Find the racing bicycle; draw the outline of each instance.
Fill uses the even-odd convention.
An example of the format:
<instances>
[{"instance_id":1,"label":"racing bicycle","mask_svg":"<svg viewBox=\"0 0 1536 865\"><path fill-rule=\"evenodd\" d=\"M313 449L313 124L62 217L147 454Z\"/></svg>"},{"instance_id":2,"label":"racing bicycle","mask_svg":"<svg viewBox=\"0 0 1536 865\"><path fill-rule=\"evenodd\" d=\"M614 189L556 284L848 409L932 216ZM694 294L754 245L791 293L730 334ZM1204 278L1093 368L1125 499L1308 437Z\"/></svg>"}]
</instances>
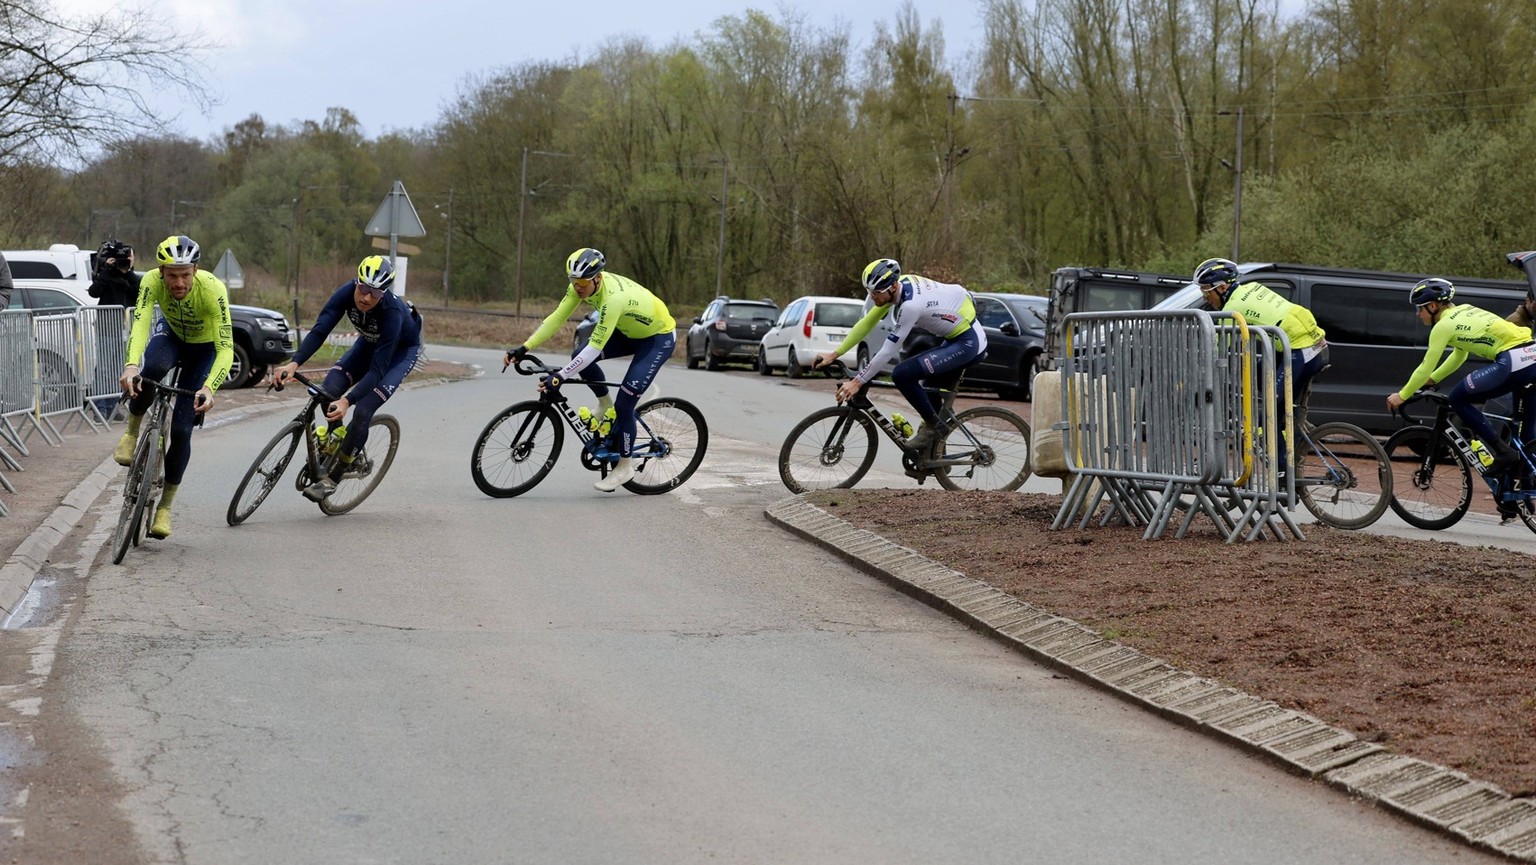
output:
<instances>
[{"instance_id":1,"label":"racing bicycle","mask_svg":"<svg viewBox=\"0 0 1536 865\"><path fill-rule=\"evenodd\" d=\"M1031 431L1028 423L1012 411L992 406L973 407L955 415L952 405L959 385L958 377L951 387L936 391L941 417L949 418L949 432L922 451L909 445L909 427L901 429L867 398L867 384L846 403L817 410L797 424L783 443L778 458L779 475L787 488L794 493L855 486L872 467L878 447L877 429L901 449L904 471L922 485L930 475L945 489L1010 491L1018 488L1031 476ZM841 361L826 365L830 376L843 380L852 374Z\"/></svg>"},{"instance_id":2,"label":"racing bicycle","mask_svg":"<svg viewBox=\"0 0 1536 865\"><path fill-rule=\"evenodd\" d=\"M1442 530L1455 524L1470 510L1474 473L1480 475L1488 487L1504 522L1517 516L1530 529L1536 533L1536 488L1531 481L1536 475L1536 461L1522 443L1522 435L1513 435L1508 443L1521 456L1521 462L1513 471L1498 475L1482 474L1484 463L1474 451L1467 432L1451 409L1446 394L1422 390L1404 403L1404 407L1422 399L1436 404L1436 415L1432 424L1414 423L1400 429L1387 439L1386 448L1394 469L1391 508L1407 523L1423 530ZM1518 431L1512 418L1489 413L1489 420ZM1520 396L1531 399L1530 392Z\"/></svg>"},{"instance_id":3,"label":"racing bicycle","mask_svg":"<svg viewBox=\"0 0 1536 865\"><path fill-rule=\"evenodd\" d=\"M532 489L550 473L561 452L567 425L579 440L581 466L605 477L621 457L615 433L605 434L591 426L566 399L560 386L543 390L537 399L515 403L493 416L477 439L471 453L471 474L478 488L488 496L500 498L517 496ZM640 495L662 494L686 482L700 466L708 444L708 428L702 413L692 404L676 397L662 397L640 404L636 410L637 429L630 456L636 475L622 486ZM525 355L512 366L521 375L554 375L560 368L548 366L532 355ZM612 382L595 382L612 387L621 386Z\"/></svg>"},{"instance_id":4,"label":"racing bicycle","mask_svg":"<svg viewBox=\"0 0 1536 865\"><path fill-rule=\"evenodd\" d=\"M305 460L296 477L295 486L300 492L334 468L336 441L327 449L309 430L314 426L317 412L337 399L320 385L297 371L293 377L308 390L309 398L297 414L270 441L247 470L229 504L225 518L230 526L238 525L251 516L275 488L297 451L301 440L305 443ZM391 466L399 445L400 429L398 421L390 415L375 414L368 428L368 438L365 446L357 451L350 466L343 471L334 492L317 503L326 515L339 515L354 509L377 487ZM283 388L274 382L268 390Z\"/></svg>"},{"instance_id":5,"label":"racing bicycle","mask_svg":"<svg viewBox=\"0 0 1536 865\"><path fill-rule=\"evenodd\" d=\"M1394 478L1387 451L1375 437L1360 427L1345 422L1330 422L1314 426L1304 422L1299 426L1302 446L1300 468L1293 480L1296 495L1311 514L1321 523L1339 529L1361 529L1373 524L1386 512L1391 498Z\"/></svg>"},{"instance_id":6,"label":"racing bicycle","mask_svg":"<svg viewBox=\"0 0 1536 865\"><path fill-rule=\"evenodd\" d=\"M148 522L146 515L153 513L164 487L164 461L170 433L169 416L173 398L182 395L196 399L196 391L137 377L138 386L154 389L154 399L141 420L139 431L123 492L123 501L112 539L112 560L115 565L121 563L129 547L140 545L147 536ZM198 413L196 422L199 426L204 415ZM179 381L179 367L175 379Z\"/></svg>"}]
</instances>

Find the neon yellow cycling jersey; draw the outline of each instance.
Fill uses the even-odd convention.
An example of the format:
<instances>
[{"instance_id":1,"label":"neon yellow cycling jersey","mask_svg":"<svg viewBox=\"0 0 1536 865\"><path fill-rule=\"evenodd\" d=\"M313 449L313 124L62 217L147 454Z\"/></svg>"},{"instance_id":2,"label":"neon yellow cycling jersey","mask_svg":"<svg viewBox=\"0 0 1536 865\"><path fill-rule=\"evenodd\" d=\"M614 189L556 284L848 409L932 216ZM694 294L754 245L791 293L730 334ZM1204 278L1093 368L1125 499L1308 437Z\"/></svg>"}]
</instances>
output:
<instances>
[{"instance_id":1,"label":"neon yellow cycling jersey","mask_svg":"<svg viewBox=\"0 0 1536 865\"><path fill-rule=\"evenodd\" d=\"M1250 282L1238 286L1231 291L1222 307L1223 311L1236 312L1249 324L1278 327L1285 332L1293 350L1305 349L1323 341L1326 333L1317 323L1312 313L1305 307L1291 302L1259 282Z\"/></svg>"},{"instance_id":2,"label":"neon yellow cycling jersey","mask_svg":"<svg viewBox=\"0 0 1536 865\"><path fill-rule=\"evenodd\" d=\"M594 293L583 301L570 284L562 301L525 343L528 349L536 348L554 334L580 303L584 302L600 311L599 319L591 334L588 345L599 350L603 348L615 329L626 336L637 339L674 331L676 324L665 304L651 292L632 280L605 270L600 285Z\"/></svg>"},{"instance_id":3,"label":"neon yellow cycling jersey","mask_svg":"<svg viewBox=\"0 0 1536 865\"><path fill-rule=\"evenodd\" d=\"M1436 382L1442 382L1462 365L1469 353L1490 361L1506 350L1532 340L1532 329L1515 324L1477 307L1462 304L1452 306L1438 317L1430 333L1429 345L1424 358L1399 394L1406 401L1431 378ZM1438 367L1434 366L1448 347L1451 353Z\"/></svg>"},{"instance_id":4,"label":"neon yellow cycling jersey","mask_svg":"<svg viewBox=\"0 0 1536 865\"><path fill-rule=\"evenodd\" d=\"M170 296L158 268L145 273L141 280L137 302L132 315L131 331L127 349L127 365L140 365L150 337L155 308L157 304L171 333L186 343L215 343L215 358L205 385L215 393L227 378L233 362L234 350L231 320L226 287L215 275L206 271L196 271L192 285L185 298L179 301Z\"/></svg>"}]
</instances>

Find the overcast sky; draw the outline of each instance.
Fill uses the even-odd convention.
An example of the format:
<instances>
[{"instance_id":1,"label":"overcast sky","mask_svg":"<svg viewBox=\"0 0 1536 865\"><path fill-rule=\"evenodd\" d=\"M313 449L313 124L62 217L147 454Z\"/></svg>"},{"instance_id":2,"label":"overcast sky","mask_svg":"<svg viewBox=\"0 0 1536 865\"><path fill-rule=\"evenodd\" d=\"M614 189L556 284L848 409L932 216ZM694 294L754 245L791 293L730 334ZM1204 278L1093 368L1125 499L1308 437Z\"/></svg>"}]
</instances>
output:
<instances>
[{"instance_id":1,"label":"overcast sky","mask_svg":"<svg viewBox=\"0 0 1536 865\"><path fill-rule=\"evenodd\" d=\"M208 81L219 102L206 116L161 99L163 118L180 112L176 132L204 141L255 112L272 125L321 118L329 107L346 107L360 119L365 135L431 126L460 91L467 77L532 61L569 59L616 35L642 36L656 47L709 30L716 19L758 7L777 20L787 8L817 27L848 26L857 49L869 44L876 22L893 22L902 0L823 0L790 4L711 0L532 2L525 0L162 0L152 6L155 18L187 31L195 29L220 46L204 57ZM925 27L941 23L949 58L956 59L981 42L980 0L912 0ZM65 13L110 14L126 5L122 0L54 0ZM1281 8L1301 7L1306 0L1281 0Z\"/></svg>"},{"instance_id":2,"label":"overcast sky","mask_svg":"<svg viewBox=\"0 0 1536 865\"><path fill-rule=\"evenodd\" d=\"M689 40L721 17L757 8L778 19L781 6L740 0L666 0L657 4L627 0L580 0L574 3L519 0L162 0L154 6L156 19L199 30L222 47L205 56L209 83L221 102L206 118L189 109L181 115L180 132L204 140L256 112L271 124L321 118L330 106L346 107L358 117L370 137L394 128L419 128L433 124L470 76L533 61L569 59L614 36L642 36L659 48L678 38ZM813 26L849 25L856 45L868 44L876 21L892 22L901 0L821 0L796 6ZM925 26L941 20L950 52L981 40L976 0L913 0ZM123 0L55 0L65 13L111 13Z\"/></svg>"}]
</instances>

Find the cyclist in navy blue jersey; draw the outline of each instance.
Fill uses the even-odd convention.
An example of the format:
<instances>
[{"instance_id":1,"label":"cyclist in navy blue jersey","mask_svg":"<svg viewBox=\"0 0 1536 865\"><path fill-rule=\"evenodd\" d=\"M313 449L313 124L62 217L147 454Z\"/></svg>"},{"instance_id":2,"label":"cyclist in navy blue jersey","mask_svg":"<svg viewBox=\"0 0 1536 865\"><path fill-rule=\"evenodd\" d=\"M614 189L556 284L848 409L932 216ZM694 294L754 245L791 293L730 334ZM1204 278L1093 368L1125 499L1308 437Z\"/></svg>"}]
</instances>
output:
<instances>
[{"instance_id":1,"label":"cyclist in navy blue jersey","mask_svg":"<svg viewBox=\"0 0 1536 865\"><path fill-rule=\"evenodd\" d=\"M300 365L312 357L344 315L355 326L359 339L327 373L322 387L331 394L345 393L324 409L332 430L341 425L350 406L354 411L330 473L304 490L304 496L319 502L335 491L336 485L367 440L369 426L376 411L388 400L414 367L421 354L421 317L412 305L390 291L394 278L394 267L388 259L378 255L366 257L359 265L357 278L339 287L327 302L295 354L294 359L274 372L274 379L279 385L290 381Z\"/></svg>"}]
</instances>

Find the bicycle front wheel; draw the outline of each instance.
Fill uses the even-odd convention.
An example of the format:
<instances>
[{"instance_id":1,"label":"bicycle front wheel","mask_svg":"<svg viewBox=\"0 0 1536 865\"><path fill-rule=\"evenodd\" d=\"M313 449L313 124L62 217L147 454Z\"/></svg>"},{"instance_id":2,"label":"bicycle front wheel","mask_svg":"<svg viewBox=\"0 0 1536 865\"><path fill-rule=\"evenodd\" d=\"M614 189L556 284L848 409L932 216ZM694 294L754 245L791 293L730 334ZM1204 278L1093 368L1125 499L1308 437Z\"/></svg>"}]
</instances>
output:
<instances>
[{"instance_id":1,"label":"bicycle front wheel","mask_svg":"<svg viewBox=\"0 0 1536 865\"><path fill-rule=\"evenodd\" d=\"M1420 425L1405 427L1388 438L1385 447L1393 473L1390 500L1391 509L1406 522L1420 529L1439 530L1452 526L1464 516L1470 507L1472 495L1472 471L1445 435L1434 435L1432 428Z\"/></svg>"},{"instance_id":2,"label":"bicycle front wheel","mask_svg":"<svg viewBox=\"0 0 1536 865\"><path fill-rule=\"evenodd\" d=\"M692 404L677 398L659 398L637 407L637 433L631 457L635 472L634 478L624 484L625 489L637 494L650 495L665 493L687 481L702 462L708 443L708 428L702 413Z\"/></svg>"},{"instance_id":3,"label":"bicycle front wheel","mask_svg":"<svg viewBox=\"0 0 1536 865\"><path fill-rule=\"evenodd\" d=\"M297 421L291 421L273 437L248 469L230 501L226 515L227 525L236 526L253 514L278 483L292 459L300 443L305 427Z\"/></svg>"},{"instance_id":4,"label":"bicycle front wheel","mask_svg":"<svg viewBox=\"0 0 1536 865\"><path fill-rule=\"evenodd\" d=\"M532 489L548 475L560 453L565 431L554 411L538 401L526 401L509 407L493 417L477 439L471 453L471 474L478 488L490 497L513 497Z\"/></svg>"},{"instance_id":5,"label":"bicycle front wheel","mask_svg":"<svg viewBox=\"0 0 1536 865\"><path fill-rule=\"evenodd\" d=\"M1373 524L1388 509L1393 487L1393 473L1387 453L1378 441L1363 429L1348 423L1332 422L1316 426L1310 434L1312 447L1303 453L1297 483L1297 492L1302 502L1318 521L1339 529L1359 529Z\"/></svg>"},{"instance_id":6,"label":"bicycle front wheel","mask_svg":"<svg viewBox=\"0 0 1536 865\"><path fill-rule=\"evenodd\" d=\"M878 442L876 425L863 411L845 405L828 407L810 414L792 429L781 448L778 464L781 480L790 491L797 494L815 490L852 488L868 472L875 458Z\"/></svg>"},{"instance_id":7,"label":"bicycle front wheel","mask_svg":"<svg viewBox=\"0 0 1536 865\"><path fill-rule=\"evenodd\" d=\"M986 406L969 409L958 414L957 421L937 450L943 463L933 473L941 486L951 490L1010 491L1018 489L1032 474L1032 444L1030 427L1022 418L1008 410Z\"/></svg>"},{"instance_id":8,"label":"bicycle front wheel","mask_svg":"<svg viewBox=\"0 0 1536 865\"><path fill-rule=\"evenodd\" d=\"M399 445L400 429L396 419L387 415L376 415L369 424L367 443L354 456L351 466L345 470L337 484L336 491L319 502L320 509L328 515L339 515L352 510L366 499L382 480L394 459Z\"/></svg>"},{"instance_id":9,"label":"bicycle front wheel","mask_svg":"<svg viewBox=\"0 0 1536 865\"><path fill-rule=\"evenodd\" d=\"M123 501L112 541L112 563L121 564L128 548L135 543L135 538L142 523L146 502L147 487L144 483L155 438L155 431L152 427L140 431L123 489Z\"/></svg>"}]
</instances>

